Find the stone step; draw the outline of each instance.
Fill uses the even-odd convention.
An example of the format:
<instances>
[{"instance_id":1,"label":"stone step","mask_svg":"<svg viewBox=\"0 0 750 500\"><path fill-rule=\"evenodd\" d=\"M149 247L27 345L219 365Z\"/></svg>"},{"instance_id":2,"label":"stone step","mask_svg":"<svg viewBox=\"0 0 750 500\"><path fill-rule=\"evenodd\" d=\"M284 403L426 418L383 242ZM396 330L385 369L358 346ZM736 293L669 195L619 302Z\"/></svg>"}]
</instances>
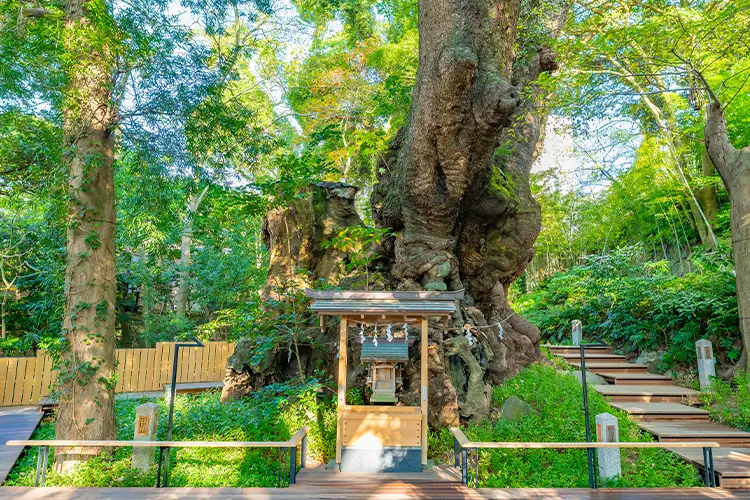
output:
<instances>
[{"instance_id":1,"label":"stone step","mask_svg":"<svg viewBox=\"0 0 750 500\"><path fill-rule=\"evenodd\" d=\"M580 347L576 346L568 345L562 345L542 344L542 347L547 348L553 354L571 354L580 353ZM612 346L593 346L591 347L586 347L585 349L586 353L607 353L611 352Z\"/></svg>"},{"instance_id":2,"label":"stone step","mask_svg":"<svg viewBox=\"0 0 750 500\"><path fill-rule=\"evenodd\" d=\"M656 385L661 386L671 384L673 381L671 377L663 375L648 373L616 373L612 374L605 374L601 375L608 383L616 385Z\"/></svg>"},{"instance_id":3,"label":"stone step","mask_svg":"<svg viewBox=\"0 0 750 500\"><path fill-rule=\"evenodd\" d=\"M592 353L586 352L586 361L587 367L590 362L625 362L628 360L625 356L606 353L593 352ZM570 363L580 363L580 353L563 353L561 354L555 354L555 356L559 357Z\"/></svg>"},{"instance_id":4,"label":"stone step","mask_svg":"<svg viewBox=\"0 0 750 500\"><path fill-rule=\"evenodd\" d=\"M656 386L598 385L594 387L602 395L609 397L612 402L641 402L695 404L699 404L699 392L691 389L672 385Z\"/></svg>"},{"instance_id":5,"label":"stone step","mask_svg":"<svg viewBox=\"0 0 750 500\"><path fill-rule=\"evenodd\" d=\"M639 424L641 428L657 437L660 442L695 441L716 441L723 447L750 447L750 433L734 428L711 422L702 422L682 421L680 422L643 422Z\"/></svg>"},{"instance_id":6,"label":"stone step","mask_svg":"<svg viewBox=\"0 0 750 500\"><path fill-rule=\"evenodd\" d=\"M631 419L639 422L660 421L681 421L685 420L694 421L709 421L709 412L705 410L691 406L674 403L655 403L633 402L613 402L609 404L628 413Z\"/></svg>"},{"instance_id":7,"label":"stone step","mask_svg":"<svg viewBox=\"0 0 750 500\"><path fill-rule=\"evenodd\" d=\"M599 375L623 373L648 373L648 367L644 365L640 365L629 363L607 362L592 361L586 363L587 370ZM580 369L581 367L581 362L571 362L570 365Z\"/></svg>"}]
</instances>

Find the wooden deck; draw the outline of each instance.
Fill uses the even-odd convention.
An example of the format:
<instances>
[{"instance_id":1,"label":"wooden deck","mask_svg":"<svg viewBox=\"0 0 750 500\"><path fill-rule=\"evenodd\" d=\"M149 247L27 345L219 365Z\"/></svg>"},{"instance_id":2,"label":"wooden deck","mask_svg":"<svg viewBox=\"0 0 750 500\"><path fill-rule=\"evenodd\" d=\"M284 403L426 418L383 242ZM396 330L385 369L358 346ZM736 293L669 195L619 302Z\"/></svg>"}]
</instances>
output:
<instances>
[{"instance_id":1,"label":"wooden deck","mask_svg":"<svg viewBox=\"0 0 750 500\"><path fill-rule=\"evenodd\" d=\"M180 499L213 500L237 500L241 499L268 500L462 500L529 500L542 499L565 500L679 500L718 499L725 500L750 500L750 490L739 489L731 490L716 488L659 489L471 489L459 484L416 482L394 480L374 483L335 483L323 486L294 487L277 489L273 488L106 488L54 488L0 487L0 498L7 499L40 500L102 500L106 499L137 500L176 500Z\"/></svg>"},{"instance_id":2,"label":"wooden deck","mask_svg":"<svg viewBox=\"0 0 750 500\"><path fill-rule=\"evenodd\" d=\"M4 481L23 449L22 447L10 447L4 446L6 442L12 439L28 439L36 428L43 416L43 413L39 412L35 406L15 406L11 407L0 407L0 485ZM4 498L1 494L0 498Z\"/></svg>"}]
</instances>

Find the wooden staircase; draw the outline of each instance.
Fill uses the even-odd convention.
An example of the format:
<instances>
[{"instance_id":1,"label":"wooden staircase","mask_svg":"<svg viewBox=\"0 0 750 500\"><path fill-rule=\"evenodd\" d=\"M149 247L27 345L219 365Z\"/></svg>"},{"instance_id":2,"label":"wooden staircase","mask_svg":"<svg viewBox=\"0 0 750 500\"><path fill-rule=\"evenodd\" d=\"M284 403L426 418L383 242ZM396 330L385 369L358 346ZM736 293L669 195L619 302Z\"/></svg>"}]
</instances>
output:
<instances>
[{"instance_id":1,"label":"wooden staircase","mask_svg":"<svg viewBox=\"0 0 750 500\"><path fill-rule=\"evenodd\" d=\"M629 363L623 356L613 357L610 345L585 349L587 370L603 377L609 385L595 385L595 390L609 399L611 405L626 412L644 430L655 436L660 441L716 441L723 447L715 451L715 468L719 485L728 488L750 488L750 433L718 424L710 421L708 412L697 407L700 403L699 391L675 385L671 377L648 373L648 366ZM577 368L581 368L580 347L544 345L550 352ZM673 452L702 469L703 465L702 449L672 449Z\"/></svg>"}]
</instances>

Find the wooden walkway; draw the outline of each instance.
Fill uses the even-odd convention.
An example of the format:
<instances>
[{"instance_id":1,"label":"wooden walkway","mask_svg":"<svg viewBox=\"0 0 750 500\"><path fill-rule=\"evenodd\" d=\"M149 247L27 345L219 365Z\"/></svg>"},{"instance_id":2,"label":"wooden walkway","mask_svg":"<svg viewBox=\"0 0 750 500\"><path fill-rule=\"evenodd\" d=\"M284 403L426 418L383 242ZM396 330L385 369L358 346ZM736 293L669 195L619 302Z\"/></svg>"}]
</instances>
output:
<instances>
[{"instance_id":1,"label":"wooden walkway","mask_svg":"<svg viewBox=\"0 0 750 500\"><path fill-rule=\"evenodd\" d=\"M400 481L394 480L382 482L345 485L337 482L324 486L278 488L162 488L56 488L0 487L0 498L24 500L178 500L182 499L201 500L237 500L242 499L265 500L487 500L533 500L542 499L565 500L694 500L705 499L728 500L750 500L750 490L728 490L720 488L656 489L470 489L461 485Z\"/></svg>"},{"instance_id":2,"label":"wooden walkway","mask_svg":"<svg viewBox=\"0 0 750 500\"><path fill-rule=\"evenodd\" d=\"M652 434L660 441L690 441L707 440L719 442L723 447L714 451L715 464L719 485L728 488L750 488L750 433L709 421L708 412L696 407L699 403L698 391L674 385L672 378L648 374L646 366L621 362L603 362L601 356L610 352L609 348L599 347L592 351L592 363L588 362L590 350L586 350L586 366L588 370L605 378L610 385L596 385L596 391L610 398L611 405L628 413L642 429ZM671 450L702 470L703 464L702 449ZM555 355L569 360L574 352L570 346L545 346ZM579 356L570 364L580 368L580 351Z\"/></svg>"},{"instance_id":3,"label":"wooden walkway","mask_svg":"<svg viewBox=\"0 0 750 500\"><path fill-rule=\"evenodd\" d=\"M12 407L0 407L0 485L5 480L7 476L21 452L23 451L23 447L8 447L4 445L8 440L17 439L29 439L31 435L44 415L34 406L14 406ZM0 498L4 498L1 494Z\"/></svg>"}]
</instances>

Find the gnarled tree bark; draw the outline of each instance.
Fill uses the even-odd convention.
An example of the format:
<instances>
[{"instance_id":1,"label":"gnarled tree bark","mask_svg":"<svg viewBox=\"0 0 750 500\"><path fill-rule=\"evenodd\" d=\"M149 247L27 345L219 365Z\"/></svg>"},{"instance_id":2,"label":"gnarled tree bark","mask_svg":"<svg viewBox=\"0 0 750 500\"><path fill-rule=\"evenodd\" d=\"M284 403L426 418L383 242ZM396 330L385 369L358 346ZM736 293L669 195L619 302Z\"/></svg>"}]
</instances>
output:
<instances>
[{"instance_id":1,"label":"gnarled tree bark","mask_svg":"<svg viewBox=\"0 0 750 500\"><path fill-rule=\"evenodd\" d=\"M522 14L520 0L419 0L419 66L407 123L397 134L378 164L378 181L370 199L376 225L391 228L394 234L375 250L383 257L376 263L391 289L467 290L445 336L441 325L430 325L429 340L429 425L434 428L458 423L460 417L480 419L490 411L489 386L508 378L539 357L539 330L513 311L506 300L507 290L533 256L533 244L541 228L540 208L531 195L529 178L548 111L539 103L548 91L535 83L541 74L556 69L553 51L515 37ZM270 213L266 223L272 258L267 290L292 275L295 264L310 270L312 275L346 287L330 258L314 246L305 251L309 228L316 227L320 214L304 215L303 203L314 209L317 205L313 201L295 202L288 208ZM566 16L567 2L537 10L548 18L533 18L554 38ZM406 404L419 404L419 375L410 363L404 367L404 387L398 398ZM357 385L358 357L354 351L350 360L349 387ZM327 330L328 342L334 345L339 335L334 324ZM522 45L525 54L517 59L514 49ZM472 330L472 343L465 336L465 324ZM540 6L532 1L523 8L535 9ZM417 358L420 346L412 347L412 355Z\"/></svg>"}]
</instances>

